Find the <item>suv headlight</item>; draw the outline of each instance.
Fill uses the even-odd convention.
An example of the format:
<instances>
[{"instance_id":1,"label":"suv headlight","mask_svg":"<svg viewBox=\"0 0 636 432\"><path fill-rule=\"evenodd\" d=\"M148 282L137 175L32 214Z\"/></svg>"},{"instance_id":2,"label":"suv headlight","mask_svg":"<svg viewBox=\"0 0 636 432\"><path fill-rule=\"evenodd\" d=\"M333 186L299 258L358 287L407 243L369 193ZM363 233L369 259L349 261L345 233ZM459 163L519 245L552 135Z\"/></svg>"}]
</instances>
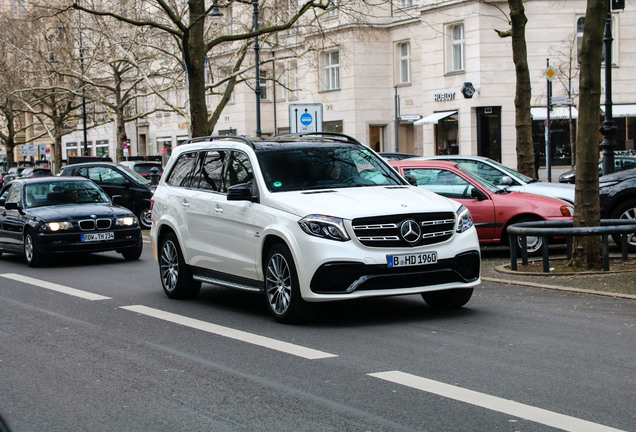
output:
<instances>
[{"instance_id":1,"label":"suv headlight","mask_svg":"<svg viewBox=\"0 0 636 432\"><path fill-rule=\"evenodd\" d=\"M345 229L343 219L334 217L321 215L308 215L297 222L303 231L310 235L327 239L342 241L348 241L350 238Z\"/></svg>"},{"instance_id":2,"label":"suv headlight","mask_svg":"<svg viewBox=\"0 0 636 432\"><path fill-rule=\"evenodd\" d=\"M467 208L462 204L456 211L458 221L456 231L457 233L461 233L466 231L474 225L472 216Z\"/></svg>"}]
</instances>

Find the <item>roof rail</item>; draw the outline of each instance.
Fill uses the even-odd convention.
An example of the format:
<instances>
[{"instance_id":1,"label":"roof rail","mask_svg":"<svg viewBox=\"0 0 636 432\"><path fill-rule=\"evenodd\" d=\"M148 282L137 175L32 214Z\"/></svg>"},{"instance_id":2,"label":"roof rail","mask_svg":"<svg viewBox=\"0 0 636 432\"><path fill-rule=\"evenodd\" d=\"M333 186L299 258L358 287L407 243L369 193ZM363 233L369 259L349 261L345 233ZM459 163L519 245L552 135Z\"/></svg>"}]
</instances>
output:
<instances>
[{"instance_id":1,"label":"roof rail","mask_svg":"<svg viewBox=\"0 0 636 432\"><path fill-rule=\"evenodd\" d=\"M213 136L197 137L186 140L183 144L195 143L205 141L225 139L233 139L237 140L242 141L254 148L254 142L250 139L242 136L230 135L217 135Z\"/></svg>"},{"instance_id":2,"label":"roof rail","mask_svg":"<svg viewBox=\"0 0 636 432\"><path fill-rule=\"evenodd\" d=\"M353 144L364 145L354 138L348 135L340 133L332 132L308 132L306 133L292 133L288 134L278 135L275 137L297 137L316 136L316 137L320 136L329 137L337 139L347 141L345 142Z\"/></svg>"}]
</instances>

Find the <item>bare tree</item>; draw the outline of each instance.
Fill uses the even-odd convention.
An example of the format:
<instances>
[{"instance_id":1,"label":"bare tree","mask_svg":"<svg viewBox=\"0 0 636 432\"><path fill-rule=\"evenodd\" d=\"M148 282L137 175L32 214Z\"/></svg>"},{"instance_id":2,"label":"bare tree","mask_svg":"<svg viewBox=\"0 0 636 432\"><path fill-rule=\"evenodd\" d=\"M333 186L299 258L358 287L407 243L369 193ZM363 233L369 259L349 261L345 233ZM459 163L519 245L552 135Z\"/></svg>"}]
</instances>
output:
<instances>
[{"instance_id":1,"label":"bare tree","mask_svg":"<svg viewBox=\"0 0 636 432\"><path fill-rule=\"evenodd\" d=\"M205 33L205 20L217 3L205 7L205 0L189 0L187 6L160 0L142 2L137 9L128 3L117 12L110 2L108 9L102 8L97 2L87 1L81 3L74 1L71 7L97 16L108 16L130 25L141 27L152 27L171 37L178 45L187 78L192 136L202 136L211 134L209 118L205 99L206 95L206 57L209 52L222 45L252 39L256 36L271 34L289 29L311 10L326 10L331 5L328 0L321 1L307 0L298 6L294 13L289 15L285 21L261 26L256 30L252 26L248 31L236 33L217 33L206 40ZM224 7L231 4L236 7L252 8L253 2L246 0L237 0L220 6ZM141 16L134 16L131 11L142 10ZM242 61L239 49L235 65ZM264 8L265 1L259 4Z\"/></svg>"},{"instance_id":2,"label":"bare tree","mask_svg":"<svg viewBox=\"0 0 636 432\"><path fill-rule=\"evenodd\" d=\"M600 111L599 101L601 94L601 68L604 24L608 13L609 2L605 0L588 0L587 4L582 45L580 51L580 95L576 153L577 169L575 188L576 210L574 220L574 227L585 227L598 226L600 222L600 212L598 174L599 143L598 138ZM582 237L575 237L572 264L575 268L588 269L599 269L601 265L601 249L600 238L592 235Z\"/></svg>"},{"instance_id":3,"label":"bare tree","mask_svg":"<svg viewBox=\"0 0 636 432\"><path fill-rule=\"evenodd\" d=\"M512 43L513 61L515 65L516 77L515 106L516 148L517 158L517 169L522 173L531 177L535 177L534 154L532 138L531 96L531 84L527 56L525 33L525 28L527 21L523 0L508 0L511 29L504 31L495 30L500 37L512 37Z\"/></svg>"}]
</instances>

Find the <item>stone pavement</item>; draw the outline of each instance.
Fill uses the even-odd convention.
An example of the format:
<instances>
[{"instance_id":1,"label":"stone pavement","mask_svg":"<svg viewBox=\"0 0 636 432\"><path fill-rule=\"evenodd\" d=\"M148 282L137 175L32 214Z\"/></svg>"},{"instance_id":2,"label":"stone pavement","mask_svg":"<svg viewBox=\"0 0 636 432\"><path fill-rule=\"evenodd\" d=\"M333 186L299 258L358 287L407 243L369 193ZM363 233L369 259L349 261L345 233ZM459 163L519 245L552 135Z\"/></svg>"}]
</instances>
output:
<instances>
[{"instance_id":1,"label":"stone pavement","mask_svg":"<svg viewBox=\"0 0 636 432\"><path fill-rule=\"evenodd\" d=\"M627 262L620 261L620 254L610 253L610 272L567 272L561 267L565 267L565 247L559 245L550 247L550 267L556 269L549 273L543 273L542 257L529 258L529 265L526 269L521 266L521 258L518 259L518 271L511 271L509 253L506 247L488 247L482 248L482 281L529 286L539 288L584 293L636 300L636 254L631 253Z\"/></svg>"}]
</instances>

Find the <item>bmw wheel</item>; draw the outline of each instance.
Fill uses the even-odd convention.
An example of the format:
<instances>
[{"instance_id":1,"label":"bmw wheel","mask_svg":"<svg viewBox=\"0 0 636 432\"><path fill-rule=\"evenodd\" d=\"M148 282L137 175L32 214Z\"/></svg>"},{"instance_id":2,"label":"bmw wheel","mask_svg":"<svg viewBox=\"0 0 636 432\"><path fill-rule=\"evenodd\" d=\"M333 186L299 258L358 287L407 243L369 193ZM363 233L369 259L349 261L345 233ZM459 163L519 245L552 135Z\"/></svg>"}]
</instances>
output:
<instances>
[{"instance_id":1,"label":"bmw wheel","mask_svg":"<svg viewBox=\"0 0 636 432\"><path fill-rule=\"evenodd\" d=\"M280 244L276 244L269 250L265 263L265 284L266 304L269 311L276 320L283 323L292 323L300 321L307 309L307 304L301 297L298 279L296 269L289 249L284 245Z\"/></svg>"},{"instance_id":2,"label":"bmw wheel","mask_svg":"<svg viewBox=\"0 0 636 432\"><path fill-rule=\"evenodd\" d=\"M160 276L163 289L167 296L174 299L180 299L191 298L197 295L201 286L201 282L193 280L192 275L184 260L178 241L174 233L170 233L161 238L159 246L159 260Z\"/></svg>"},{"instance_id":3,"label":"bmw wheel","mask_svg":"<svg viewBox=\"0 0 636 432\"><path fill-rule=\"evenodd\" d=\"M37 238L32 230L27 230L24 236L24 253L27 264L31 267L37 267L41 265L44 260L41 253L39 251L37 243Z\"/></svg>"}]
</instances>

